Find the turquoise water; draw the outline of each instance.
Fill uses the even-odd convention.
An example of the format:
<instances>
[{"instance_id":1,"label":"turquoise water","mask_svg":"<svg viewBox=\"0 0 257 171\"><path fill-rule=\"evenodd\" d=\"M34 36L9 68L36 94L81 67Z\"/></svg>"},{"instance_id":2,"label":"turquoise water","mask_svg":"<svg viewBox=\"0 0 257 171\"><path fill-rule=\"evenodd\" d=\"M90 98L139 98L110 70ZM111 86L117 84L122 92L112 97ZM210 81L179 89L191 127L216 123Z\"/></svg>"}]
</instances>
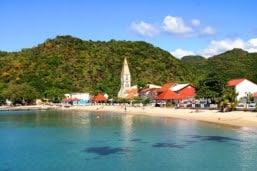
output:
<instances>
[{"instance_id":1,"label":"turquoise water","mask_svg":"<svg viewBox=\"0 0 257 171\"><path fill-rule=\"evenodd\" d=\"M230 128L217 125L193 121L180 120L167 118L158 118L142 116L134 116L126 114L98 113L87 112L47 111L9 111L7 112L0 112L0 170L4 171L21 170L32 171L48 170L46 171L59 170L105 170L120 171L147 170L147 171L174 170L256 170L257 156L257 129Z\"/></svg>"}]
</instances>

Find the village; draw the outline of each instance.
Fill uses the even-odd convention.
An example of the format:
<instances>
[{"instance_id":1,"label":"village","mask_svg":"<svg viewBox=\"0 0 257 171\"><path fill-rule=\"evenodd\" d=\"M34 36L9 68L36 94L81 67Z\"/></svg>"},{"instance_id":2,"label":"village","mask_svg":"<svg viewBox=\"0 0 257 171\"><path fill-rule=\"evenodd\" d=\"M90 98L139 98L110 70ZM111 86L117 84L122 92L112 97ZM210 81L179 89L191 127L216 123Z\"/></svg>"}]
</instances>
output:
<instances>
[{"instance_id":1,"label":"village","mask_svg":"<svg viewBox=\"0 0 257 171\"><path fill-rule=\"evenodd\" d=\"M140 104L133 99L137 98L145 100L146 98L148 104L157 107L165 107L186 108L215 109L219 109L219 104L215 103L212 99L196 99L196 89L194 85L190 83L177 83L169 82L163 85L147 84L145 88L144 88L139 91L138 85L131 85L131 76L128 63L126 58L124 58L120 79L121 83L119 91L117 97L121 99L126 99L127 102L130 102L126 105L135 106L147 105L140 102ZM226 85L235 89L237 95L236 99L238 103L237 102L236 109L239 110L256 110L257 94L257 84L250 81L245 78L241 78L237 79L233 79L228 81ZM66 107L74 106L87 105L111 104L115 103L114 99L109 99L107 94L100 93L95 96L92 96L88 93L72 93L70 94L65 94L65 97L62 101L62 105Z\"/></svg>"}]
</instances>

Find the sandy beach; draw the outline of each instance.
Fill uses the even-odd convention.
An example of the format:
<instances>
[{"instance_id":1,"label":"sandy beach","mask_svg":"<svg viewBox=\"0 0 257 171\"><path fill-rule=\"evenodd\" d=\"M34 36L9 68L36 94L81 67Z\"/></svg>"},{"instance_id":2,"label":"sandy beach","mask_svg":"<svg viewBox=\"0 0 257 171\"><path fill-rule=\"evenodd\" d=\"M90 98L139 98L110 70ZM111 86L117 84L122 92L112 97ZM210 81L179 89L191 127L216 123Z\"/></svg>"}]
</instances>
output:
<instances>
[{"instance_id":1,"label":"sandy beach","mask_svg":"<svg viewBox=\"0 0 257 171\"><path fill-rule=\"evenodd\" d=\"M168 117L182 119L190 120L194 120L212 123L219 124L234 126L243 127L257 127L257 112L247 111L238 111L226 112L224 113L217 110L206 110L198 109L200 110L190 109L185 109L165 108L153 107L149 106L143 107L136 107L126 106L126 110L124 106L115 106L95 105L89 106L75 106L68 108L61 108L64 110L76 110L95 111L116 112L120 113L124 113L134 115L144 115L154 117Z\"/></svg>"}]
</instances>

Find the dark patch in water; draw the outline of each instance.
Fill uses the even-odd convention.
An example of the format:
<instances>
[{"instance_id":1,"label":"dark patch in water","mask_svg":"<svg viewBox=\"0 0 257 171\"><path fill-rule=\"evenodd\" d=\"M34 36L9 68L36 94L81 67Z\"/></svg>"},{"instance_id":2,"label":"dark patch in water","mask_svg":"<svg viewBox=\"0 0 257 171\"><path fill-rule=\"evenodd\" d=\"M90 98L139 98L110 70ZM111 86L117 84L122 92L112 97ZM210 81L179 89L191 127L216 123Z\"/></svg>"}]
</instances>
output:
<instances>
[{"instance_id":1,"label":"dark patch in water","mask_svg":"<svg viewBox=\"0 0 257 171\"><path fill-rule=\"evenodd\" d=\"M129 151L129 149L125 148L112 148L108 146L105 146L101 147L93 147L87 148L82 152L93 153L99 155L105 156L106 155L114 154L119 153L124 153Z\"/></svg>"},{"instance_id":2,"label":"dark patch in water","mask_svg":"<svg viewBox=\"0 0 257 171\"><path fill-rule=\"evenodd\" d=\"M223 142L247 142L239 139L238 139L226 137L220 136L205 136L195 135L193 136L192 137L192 138L199 139L203 141L208 141Z\"/></svg>"},{"instance_id":3,"label":"dark patch in water","mask_svg":"<svg viewBox=\"0 0 257 171\"><path fill-rule=\"evenodd\" d=\"M142 139L136 138L135 139L131 139L132 142L134 142L145 143L143 144L148 143L146 141L142 141Z\"/></svg>"},{"instance_id":4,"label":"dark patch in water","mask_svg":"<svg viewBox=\"0 0 257 171\"><path fill-rule=\"evenodd\" d=\"M136 142L140 142L142 140L140 139L133 139L130 141Z\"/></svg>"},{"instance_id":5,"label":"dark patch in water","mask_svg":"<svg viewBox=\"0 0 257 171\"><path fill-rule=\"evenodd\" d=\"M181 149L185 147L187 145L181 145L173 143L157 143L151 146L161 148L168 148L166 147L171 148L177 148Z\"/></svg>"}]
</instances>

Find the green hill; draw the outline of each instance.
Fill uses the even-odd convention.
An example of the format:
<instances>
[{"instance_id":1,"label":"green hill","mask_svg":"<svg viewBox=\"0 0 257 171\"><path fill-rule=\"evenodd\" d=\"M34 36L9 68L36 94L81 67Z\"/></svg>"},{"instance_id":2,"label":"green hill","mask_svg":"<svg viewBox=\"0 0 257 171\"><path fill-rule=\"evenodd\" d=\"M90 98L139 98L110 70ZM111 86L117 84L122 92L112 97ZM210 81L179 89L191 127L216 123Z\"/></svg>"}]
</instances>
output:
<instances>
[{"instance_id":1,"label":"green hill","mask_svg":"<svg viewBox=\"0 0 257 171\"><path fill-rule=\"evenodd\" d=\"M234 49L229 51L228 51L218 55L211 57L207 59L197 56L195 56L185 57L181 59L182 62L189 67L194 74L201 75L204 77L211 73L215 72L224 77L225 81L236 78L246 78L252 81L257 83L257 53L249 53L240 49Z\"/></svg>"},{"instance_id":2,"label":"green hill","mask_svg":"<svg viewBox=\"0 0 257 171\"><path fill-rule=\"evenodd\" d=\"M142 87L149 83L157 84L161 85L167 82L190 82L198 87L200 82L203 83L205 79L211 80L210 75L221 78L225 81L235 78L246 78L257 83L257 53L249 53L239 49L234 49L207 59L200 56L188 56L184 57L180 60L171 55L170 53L143 41L121 41L111 40L107 42L101 41L86 41L70 36L58 36L53 39L49 39L35 47L24 49L19 52L0 52L0 102L7 98L12 99L12 95L17 95L21 98L16 101L37 97L46 98L60 98L64 93L77 92L88 92L95 94L99 92L103 92L108 94L112 97L116 97L120 86L120 74L124 58L126 57L128 61L132 78L132 85L137 85Z\"/></svg>"},{"instance_id":3,"label":"green hill","mask_svg":"<svg viewBox=\"0 0 257 171\"><path fill-rule=\"evenodd\" d=\"M148 83L162 84L168 81L175 81L180 82L191 81L193 77L188 69L184 66L182 62L171 55L170 53L145 42L135 41L121 41L111 40L107 42L99 41L84 41L80 39L69 36L58 36L54 39L49 39L35 47L21 50L23 51L10 53L4 52L0 52L0 94L6 95L8 92L16 90L18 85L23 85L23 89L30 87L41 97L46 97L51 98L58 95L59 96L64 93L75 92L90 92L94 94L101 92L107 93L111 96L116 96L120 86L120 73L124 58L126 57L128 61L132 78L132 85L136 85L143 86Z\"/></svg>"}]
</instances>

